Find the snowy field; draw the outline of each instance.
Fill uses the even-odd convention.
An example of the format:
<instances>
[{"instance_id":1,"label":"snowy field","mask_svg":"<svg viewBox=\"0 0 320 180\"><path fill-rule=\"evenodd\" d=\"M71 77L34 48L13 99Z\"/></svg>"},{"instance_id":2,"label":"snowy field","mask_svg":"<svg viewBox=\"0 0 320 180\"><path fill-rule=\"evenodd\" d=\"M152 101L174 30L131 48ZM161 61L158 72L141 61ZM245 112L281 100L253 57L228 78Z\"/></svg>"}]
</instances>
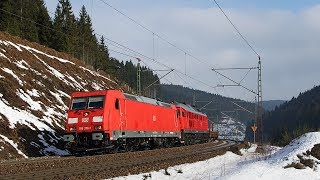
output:
<instances>
[{"instance_id":1,"label":"snowy field","mask_svg":"<svg viewBox=\"0 0 320 180\"><path fill-rule=\"evenodd\" d=\"M312 149L313 146L320 143L320 132L314 132L303 135L284 148L273 147L269 147L269 153L265 154L261 154L255 153L257 145L252 145L250 149L242 150L242 157L231 152L227 152L226 154L204 161L194 163L175 166L167 169L168 173L164 170L136 175L129 175L129 176L113 178L119 180L132 179L136 180L147 179L157 179L161 180L178 179L221 179L253 180L257 179L270 180L281 180L285 179L296 180L307 180L320 179L320 167L315 167L312 169L308 167L304 169L284 168L283 167L294 162L299 162L297 155ZM320 164L320 160L308 155L308 158L313 159Z\"/></svg>"}]
</instances>

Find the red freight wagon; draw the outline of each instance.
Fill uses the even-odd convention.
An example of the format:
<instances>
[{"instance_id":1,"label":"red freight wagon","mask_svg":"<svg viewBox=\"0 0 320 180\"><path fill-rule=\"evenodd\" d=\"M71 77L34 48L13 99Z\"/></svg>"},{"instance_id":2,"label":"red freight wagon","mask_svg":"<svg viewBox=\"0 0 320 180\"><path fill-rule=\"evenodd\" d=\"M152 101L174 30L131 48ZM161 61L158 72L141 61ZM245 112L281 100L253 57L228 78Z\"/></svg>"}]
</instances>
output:
<instances>
[{"instance_id":1,"label":"red freight wagon","mask_svg":"<svg viewBox=\"0 0 320 180\"><path fill-rule=\"evenodd\" d=\"M181 129L175 105L166 103L145 97L132 95L123 93L117 90L102 90L104 91L84 92L76 92L72 94L68 112L68 116L66 124L66 132L64 136L66 143L66 147L73 151L88 151L114 148L133 149L141 148L145 146L160 146L171 145L180 141L181 133Z\"/></svg>"}]
</instances>

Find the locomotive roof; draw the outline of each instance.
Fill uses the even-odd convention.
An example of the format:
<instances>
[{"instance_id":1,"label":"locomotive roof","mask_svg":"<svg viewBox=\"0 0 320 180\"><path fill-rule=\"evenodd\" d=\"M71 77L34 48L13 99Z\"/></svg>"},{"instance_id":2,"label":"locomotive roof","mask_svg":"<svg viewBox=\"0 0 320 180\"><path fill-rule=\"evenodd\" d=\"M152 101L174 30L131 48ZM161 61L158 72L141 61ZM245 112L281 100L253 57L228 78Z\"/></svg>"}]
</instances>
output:
<instances>
[{"instance_id":1,"label":"locomotive roof","mask_svg":"<svg viewBox=\"0 0 320 180\"><path fill-rule=\"evenodd\" d=\"M150 98L142 96L138 96L130 94L124 93L123 93L126 98L132 100L140 102L142 102L155 105L159 106L168 107L166 108L171 108L171 105L168 103L164 103L166 102L159 101L155 99Z\"/></svg>"},{"instance_id":2,"label":"locomotive roof","mask_svg":"<svg viewBox=\"0 0 320 180\"><path fill-rule=\"evenodd\" d=\"M174 104L178 107L181 107L187 111L198 114L205 116L207 115L203 113L191 106L187 104L175 102Z\"/></svg>"}]
</instances>

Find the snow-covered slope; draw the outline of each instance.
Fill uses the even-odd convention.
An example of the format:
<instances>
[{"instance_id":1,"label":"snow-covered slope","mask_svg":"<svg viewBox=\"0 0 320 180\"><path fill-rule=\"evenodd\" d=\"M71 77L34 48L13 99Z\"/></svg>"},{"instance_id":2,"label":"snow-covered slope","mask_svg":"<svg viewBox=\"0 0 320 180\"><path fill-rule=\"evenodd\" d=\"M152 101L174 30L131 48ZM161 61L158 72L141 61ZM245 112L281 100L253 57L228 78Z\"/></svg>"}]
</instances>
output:
<instances>
[{"instance_id":1,"label":"snow-covered slope","mask_svg":"<svg viewBox=\"0 0 320 180\"><path fill-rule=\"evenodd\" d=\"M215 124L217 130L218 130L220 139L229 139L241 141L244 140L245 136L245 134L246 126L242 123L241 122L236 120L229 117L223 117L220 121L220 122Z\"/></svg>"},{"instance_id":2,"label":"snow-covered slope","mask_svg":"<svg viewBox=\"0 0 320 180\"><path fill-rule=\"evenodd\" d=\"M286 179L295 180L303 180L301 179L315 180L320 179L320 159L317 159L311 155L304 155L308 150L311 151L315 144L320 144L320 132L314 132L312 133L308 133L298 138L284 148L272 147L268 147L269 151L266 153L256 153L257 145L252 145L252 147L246 150L242 150L242 156L237 155L230 152L220 156L204 161L188 164L179 165L177 166L168 168L166 174L164 170L156 171L141 174L115 178L114 179L159 179L212 179L226 179L231 180L235 179L240 180L256 179L267 180L282 180ZM299 162L300 160L297 156L304 156L305 159L312 159L315 165L311 168L306 166L304 169L284 168L284 167L293 162Z\"/></svg>"},{"instance_id":3,"label":"snow-covered slope","mask_svg":"<svg viewBox=\"0 0 320 180\"><path fill-rule=\"evenodd\" d=\"M19 157L59 154L65 154L66 152L62 150L61 141L61 135L63 131L69 95L72 91L117 88L119 88L116 82L110 78L107 74L98 73L89 69L80 61L70 56L39 45L35 43L31 43L9 35L0 32L0 159L5 159Z\"/></svg>"}]
</instances>

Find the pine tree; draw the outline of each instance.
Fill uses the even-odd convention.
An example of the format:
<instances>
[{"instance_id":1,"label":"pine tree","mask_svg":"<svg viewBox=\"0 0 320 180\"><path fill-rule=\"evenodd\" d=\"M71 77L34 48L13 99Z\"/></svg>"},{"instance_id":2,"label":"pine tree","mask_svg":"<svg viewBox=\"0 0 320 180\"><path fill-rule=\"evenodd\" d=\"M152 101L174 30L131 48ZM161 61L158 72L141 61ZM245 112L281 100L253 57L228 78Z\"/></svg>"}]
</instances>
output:
<instances>
[{"instance_id":1,"label":"pine tree","mask_svg":"<svg viewBox=\"0 0 320 180\"><path fill-rule=\"evenodd\" d=\"M21 6L21 2L16 2L13 0L1 0L0 3L0 9L1 7L0 16L0 30L3 31L7 32L13 35L17 35L17 36L21 35L21 28L20 30L21 24L21 18L18 18L18 16L21 16L21 11L20 13Z\"/></svg>"},{"instance_id":2,"label":"pine tree","mask_svg":"<svg viewBox=\"0 0 320 180\"><path fill-rule=\"evenodd\" d=\"M55 31L53 35L53 46L56 50L68 53L72 55L75 55L76 51L77 41L77 29L75 17L72 11L72 8L69 0L59 0L59 2L56 9L55 16L53 24L53 28Z\"/></svg>"},{"instance_id":3,"label":"pine tree","mask_svg":"<svg viewBox=\"0 0 320 180\"><path fill-rule=\"evenodd\" d=\"M53 23L53 30L51 46L52 47L58 51L64 51L66 48L66 34L64 34L63 27L63 21L62 8L60 3L59 3L56 8L55 15Z\"/></svg>"},{"instance_id":4,"label":"pine tree","mask_svg":"<svg viewBox=\"0 0 320 180\"><path fill-rule=\"evenodd\" d=\"M21 37L30 41L37 42L38 42L38 33L36 24L37 14L38 10L37 12L38 4L33 0L25 0L23 1L19 1L22 3L20 8L21 8L20 12L22 16L21 22L20 23L21 33Z\"/></svg>"},{"instance_id":5,"label":"pine tree","mask_svg":"<svg viewBox=\"0 0 320 180\"><path fill-rule=\"evenodd\" d=\"M83 5L80 11L79 18L77 22L78 32L78 36L77 57L83 60L88 64L93 64L92 60L93 58L93 49L95 49L95 46L98 46L97 40L93 34L93 30L91 20L85 8Z\"/></svg>"},{"instance_id":6,"label":"pine tree","mask_svg":"<svg viewBox=\"0 0 320 180\"><path fill-rule=\"evenodd\" d=\"M101 68L105 71L109 73L114 74L116 70L116 68L114 64L110 59L108 49L105 43L105 39L104 36L101 36L99 44L99 47L102 58Z\"/></svg>"},{"instance_id":7,"label":"pine tree","mask_svg":"<svg viewBox=\"0 0 320 180\"><path fill-rule=\"evenodd\" d=\"M37 8L37 15L36 17L38 37L39 43L46 46L50 46L52 26L52 22L47 9L43 0L38 0L36 4Z\"/></svg>"}]
</instances>

